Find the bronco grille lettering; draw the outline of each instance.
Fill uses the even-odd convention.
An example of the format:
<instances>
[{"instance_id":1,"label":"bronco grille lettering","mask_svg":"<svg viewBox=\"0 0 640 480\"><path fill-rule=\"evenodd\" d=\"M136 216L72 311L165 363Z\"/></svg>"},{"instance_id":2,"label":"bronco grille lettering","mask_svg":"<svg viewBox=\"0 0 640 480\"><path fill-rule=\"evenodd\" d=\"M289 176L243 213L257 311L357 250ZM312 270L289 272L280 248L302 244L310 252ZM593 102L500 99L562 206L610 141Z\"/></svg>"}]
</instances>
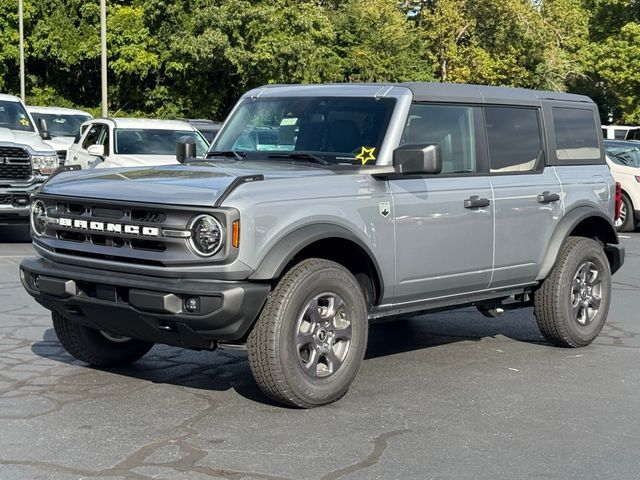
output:
<instances>
[{"instance_id":1,"label":"bronco grille lettering","mask_svg":"<svg viewBox=\"0 0 640 480\"><path fill-rule=\"evenodd\" d=\"M112 233L123 233L133 235L139 235L153 237L159 236L159 229L155 227L150 227L134 225L113 223L106 222L90 221L60 217L57 221L58 225L64 227L73 229L105 232Z\"/></svg>"}]
</instances>

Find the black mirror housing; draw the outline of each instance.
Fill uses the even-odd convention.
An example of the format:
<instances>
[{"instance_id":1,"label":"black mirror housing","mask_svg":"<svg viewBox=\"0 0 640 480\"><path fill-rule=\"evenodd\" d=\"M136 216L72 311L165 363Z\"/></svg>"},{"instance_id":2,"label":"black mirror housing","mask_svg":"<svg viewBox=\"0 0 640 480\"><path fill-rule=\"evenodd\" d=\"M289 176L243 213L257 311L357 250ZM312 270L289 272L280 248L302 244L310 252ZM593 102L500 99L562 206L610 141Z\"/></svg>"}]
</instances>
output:
<instances>
[{"instance_id":1,"label":"black mirror housing","mask_svg":"<svg viewBox=\"0 0 640 480\"><path fill-rule=\"evenodd\" d=\"M190 161L196 158L196 142L192 137L188 136L183 136L178 139L176 145L176 158L179 163L185 163Z\"/></svg>"},{"instance_id":2,"label":"black mirror housing","mask_svg":"<svg viewBox=\"0 0 640 480\"><path fill-rule=\"evenodd\" d=\"M401 174L406 175L435 174L439 174L442 169L442 152L440 144L406 144L397 148L393 153L393 164Z\"/></svg>"},{"instance_id":3,"label":"black mirror housing","mask_svg":"<svg viewBox=\"0 0 640 480\"><path fill-rule=\"evenodd\" d=\"M38 121L38 128L40 135L43 140L51 140L51 136L48 130L47 124L45 119L43 118L39 118Z\"/></svg>"}]
</instances>

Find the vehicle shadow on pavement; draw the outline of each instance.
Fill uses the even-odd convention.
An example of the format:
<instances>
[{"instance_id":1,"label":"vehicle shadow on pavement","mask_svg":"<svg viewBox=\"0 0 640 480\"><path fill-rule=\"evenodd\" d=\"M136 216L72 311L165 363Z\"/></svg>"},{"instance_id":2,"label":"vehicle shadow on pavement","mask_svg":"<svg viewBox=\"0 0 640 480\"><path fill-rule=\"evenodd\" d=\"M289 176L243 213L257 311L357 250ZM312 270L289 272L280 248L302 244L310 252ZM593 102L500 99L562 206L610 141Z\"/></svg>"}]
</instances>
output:
<instances>
[{"instance_id":1,"label":"vehicle shadow on pavement","mask_svg":"<svg viewBox=\"0 0 640 480\"><path fill-rule=\"evenodd\" d=\"M0 244L5 243L30 243L31 239L29 231L29 227L24 225L0 226Z\"/></svg>"},{"instance_id":2,"label":"vehicle shadow on pavement","mask_svg":"<svg viewBox=\"0 0 640 480\"><path fill-rule=\"evenodd\" d=\"M373 323L370 328L368 347L365 360L466 341L480 342L484 339L501 336L508 340L519 342L546 344L537 328L531 309L508 313L497 319L485 318L472 308L454 312L443 312L427 316L416 317L384 323ZM105 370L112 374L159 384L166 384L208 391L226 391L232 389L240 395L252 401L273 406L280 406L266 397L253 381L245 352L229 350L195 351L157 344L144 358L129 366ZM84 367L98 372L103 369L90 367L68 354L59 343L53 329L49 328L45 332L42 340L33 344L31 350L38 356L66 364Z\"/></svg>"},{"instance_id":3,"label":"vehicle shadow on pavement","mask_svg":"<svg viewBox=\"0 0 640 480\"><path fill-rule=\"evenodd\" d=\"M531 308L506 313L498 318L486 318L473 308L446 312L442 312L371 325L366 358L374 358L465 341L480 341L487 338L494 338L501 336L513 341L549 345L539 331Z\"/></svg>"}]
</instances>

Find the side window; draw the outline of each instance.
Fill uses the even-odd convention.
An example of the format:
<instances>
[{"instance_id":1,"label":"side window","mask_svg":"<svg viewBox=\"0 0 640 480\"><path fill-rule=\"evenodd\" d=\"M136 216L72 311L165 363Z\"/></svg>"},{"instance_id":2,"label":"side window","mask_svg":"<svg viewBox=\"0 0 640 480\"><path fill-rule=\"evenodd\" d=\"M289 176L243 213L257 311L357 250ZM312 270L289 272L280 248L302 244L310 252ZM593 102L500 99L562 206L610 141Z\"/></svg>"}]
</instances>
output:
<instances>
[{"instance_id":1,"label":"side window","mask_svg":"<svg viewBox=\"0 0 640 480\"><path fill-rule=\"evenodd\" d=\"M99 124L94 124L89 127L90 129L85 138L82 144L82 148L86 150L89 146L94 145L99 143L99 137L104 127L103 125Z\"/></svg>"},{"instance_id":2,"label":"side window","mask_svg":"<svg viewBox=\"0 0 640 480\"><path fill-rule=\"evenodd\" d=\"M534 171L543 167L543 151L541 137L541 131L538 110L529 108L499 107L485 107L485 115L491 172L523 172Z\"/></svg>"},{"instance_id":3,"label":"side window","mask_svg":"<svg viewBox=\"0 0 640 480\"><path fill-rule=\"evenodd\" d=\"M109 127L105 125L103 125L100 133L97 140L97 143L104 146L104 149L105 155L109 155Z\"/></svg>"},{"instance_id":4,"label":"side window","mask_svg":"<svg viewBox=\"0 0 640 480\"><path fill-rule=\"evenodd\" d=\"M559 161L566 160L595 160L600 158L600 151L598 140L597 127L592 110L575 108L553 107L552 111L556 142L556 156Z\"/></svg>"},{"instance_id":5,"label":"side window","mask_svg":"<svg viewBox=\"0 0 640 480\"><path fill-rule=\"evenodd\" d=\"M411 108L406 126L403 133L401 144L439 144L442 150L442 173L472 173L477 171L474 118L473 107L452 105L436 105L414 104Z\"/></svg>"},{"instance_id":6,"label":"side window","mask_svg":"<svg viewBox=\"0 0 640 480\"><path fill-rule=\"evenodd\" d=\"M614 139L619 140L624 140L627 132L627 130L619 129L615 129L614 132Z\"/></svg>"}]
</instances>

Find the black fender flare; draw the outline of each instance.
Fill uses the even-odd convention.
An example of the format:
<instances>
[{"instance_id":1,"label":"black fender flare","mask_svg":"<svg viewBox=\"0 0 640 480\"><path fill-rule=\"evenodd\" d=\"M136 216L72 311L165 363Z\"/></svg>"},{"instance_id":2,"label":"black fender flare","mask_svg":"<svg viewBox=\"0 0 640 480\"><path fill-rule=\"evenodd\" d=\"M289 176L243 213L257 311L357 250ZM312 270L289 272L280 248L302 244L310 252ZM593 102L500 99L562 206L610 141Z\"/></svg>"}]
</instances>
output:
<instances>
[{"instance_id":1,"label":"black fender flare","mask_svg":"<svg viewBox=\"0 0 640 480\"><path fill-rule=\"evenodd\" d=\"M284 236L267 254L262 260L250 278L252 280L271 280L279 277L283 272L286 266L293 260L296 255L306 247L318 241L333 238L339 238L353 242L365 252L374 268L379 282L380 290L378 297L381 298L384 284L381 270L375 256L369 247L356 235L346 228L339 225L328 223L318 223L301 227Z\"/></svg>"},{"instance_id":2,"label":"black fender flare","mask_svg":"<svg viewBox=\"0 0 640 480\"><path fill-rule=\"evenodd\" d=\"M554 266L561 248L567 238L581 222L591 218L595 218L600 231L595 236L606 245L619 243L618 235L613 224L612 220L599 210L594 210L593 206L583 206L577 207L566 213L554 231L548 246L547 251L536 278L538 280L544 280L548 275ZM614 264L612 264L612 273L615 273Z\"/></svg>"}]
</instances>

